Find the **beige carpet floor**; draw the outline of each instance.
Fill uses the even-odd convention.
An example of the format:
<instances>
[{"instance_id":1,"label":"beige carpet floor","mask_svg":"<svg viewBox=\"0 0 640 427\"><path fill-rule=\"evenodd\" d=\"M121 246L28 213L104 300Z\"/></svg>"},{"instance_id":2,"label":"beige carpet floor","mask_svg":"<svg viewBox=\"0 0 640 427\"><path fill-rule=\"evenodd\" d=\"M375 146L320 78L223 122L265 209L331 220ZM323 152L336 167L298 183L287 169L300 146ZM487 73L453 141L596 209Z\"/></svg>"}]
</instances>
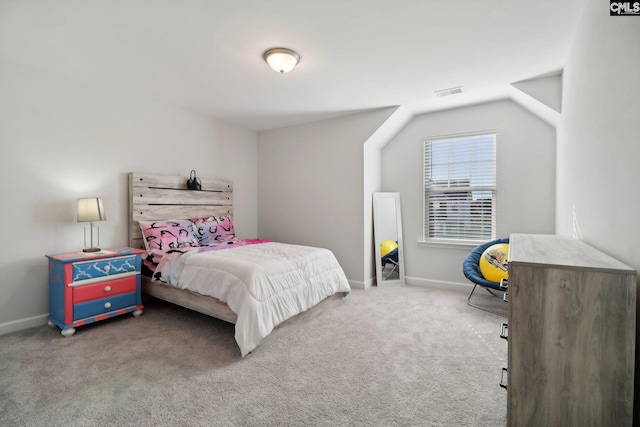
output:
<instances>
[{"instance_id":1,"label":"beige carpet floor","mask_svg":"<svg viewBox=\"0 0 640 427\"><path fill-rule=\"evenodd\" d=\"M145 314L138 319L128 315L80 328L72 338L63 338L57 329L44 326L0 336L0 426L329 426L505 426L507 392L498 386L500 366L506 366L507 342L499 338L500 324L505 318L466 306L465 293L424 287L404 286L353 291L342 303L242 359L234 340L233 325L154 299L146 300ZM506 310L505 304L481 290L476 301Z\"/></svg>"}]
</instances>

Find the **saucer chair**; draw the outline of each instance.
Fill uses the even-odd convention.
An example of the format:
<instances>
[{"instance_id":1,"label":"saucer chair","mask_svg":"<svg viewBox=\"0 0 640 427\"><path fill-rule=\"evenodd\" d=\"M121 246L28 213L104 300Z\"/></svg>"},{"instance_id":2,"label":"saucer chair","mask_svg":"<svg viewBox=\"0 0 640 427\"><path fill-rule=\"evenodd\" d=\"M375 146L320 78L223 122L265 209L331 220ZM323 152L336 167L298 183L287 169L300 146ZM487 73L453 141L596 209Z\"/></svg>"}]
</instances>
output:
<instances>
[{"instance_id":1,"label":"saucer chair","mask_svg":"<svg viewBox=\"0 0 640 427\"><path fill-rule=\"evenodd\" d=\"M398 243L390 240L386 240L381 243L381 262L382 266L383 274L385 273L385 269L390 265L390 269L383 278L383 280L387 280L395 271L399 274L398 247Z\"/></svg>"},{"instance_id":2,"label":"saucer chair","mask_svg":"<svg viewBox=\"0 0 640 427\"><path fill-rule=\"evenodd\" d=\"M502 284L501 283L488 280L484 277L480 269L480 260L485 250L493 245L503 243L509 244L509 238L502 238L493 240L482 244L473 249L465 259L463 263L463 272L466 278L470 280L474 285L468 297L467 302L469 306L500 315L505 316L505 313L498 312L490 310L472 303L471 298L477 286L481 286L494 296L499 297L494 291L503 292L507 292L507 287L506 283Z\"/></svg>"}]
</instances>

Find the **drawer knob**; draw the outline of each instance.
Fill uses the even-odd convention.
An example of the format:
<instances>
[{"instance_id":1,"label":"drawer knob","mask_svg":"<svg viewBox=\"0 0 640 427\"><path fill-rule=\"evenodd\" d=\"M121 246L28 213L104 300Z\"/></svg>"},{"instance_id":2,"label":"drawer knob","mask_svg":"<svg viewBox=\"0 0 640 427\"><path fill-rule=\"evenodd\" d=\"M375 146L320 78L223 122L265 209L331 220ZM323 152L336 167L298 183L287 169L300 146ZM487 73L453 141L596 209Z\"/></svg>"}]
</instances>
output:
<instances>
[{"instance_id":1,"label":"drawer knob","mask_svg":"<svg viewBox=\"0 0 640 427\"><path fill-rule=\"evenodd\" d=\"M105 286L104 291L106 293L110 292L112 290L110 286L106 285L108 286Z\"/></svg>"},{"instance_id":2,"label":"drawer knob","mask_svg":"<svg viewBox=\"0 0 640 427\"><path fill-rule=\"evenodd\" d=\"M106 309L109 309L111 307L111 303L110 302L106 302L104 305L105 310Z\"/></svg>"},{"instance_id":3,"label":"drawer knob","mask_svg":"<svg viewBox=\"0 0 640 427\"><path fill-rule=\"evenodd\" d=\"M110 269L110 266L109 265L105 265L103 270L104 270L105 273L108 273Z\"/></svg>"}]
</instances>

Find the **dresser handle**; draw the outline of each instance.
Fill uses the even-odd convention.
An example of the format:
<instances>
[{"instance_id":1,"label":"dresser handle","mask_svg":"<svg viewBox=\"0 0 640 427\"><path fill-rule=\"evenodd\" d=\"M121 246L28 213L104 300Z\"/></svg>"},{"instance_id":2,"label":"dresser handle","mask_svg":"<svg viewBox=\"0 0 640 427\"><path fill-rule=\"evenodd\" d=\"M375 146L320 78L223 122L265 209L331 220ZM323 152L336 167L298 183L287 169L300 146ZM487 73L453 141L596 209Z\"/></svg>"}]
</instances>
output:
<instances>
[{"instance_id":1,"label":"dresser handle","mask_svg":"<svg viewBox=\"0 0 640 427\"><path fill-rule=\"evenodd\" d=\"M500 387L507 389L507 383L503 380L505 380L505 373L507 373L507 368L503 367L504 368L501 368L500 382L499 383Z\"/></svg>"},{"instance_id":2,"label":"dresser handle","mask_svg":"<svg viewBox=\"0 0 640 427\"><path fill-rule=\"evenodd\" d=\"M504 322L503 321L501 328L500 338L507 340L508 338L507 332L508 330L508 323Z\"/></svg>"},{"instance_id":3,"label":"dresser handle","mask_svg":"<svg viewBox=\"0 0 640 427\"><path fill-rule=\"evenodd\" d=\"M111 287L107 285L106 287L105 285L104 292L106 293L110 292L112 289Z\"/></svg>"},{"instance_id":4,"label":"dresser handle","mask_svg":"<svg viewBox=\"0 0 640 427\"><path fill-rule=\"evenodd\" d=\"M105 273L108 273L110 269L110 266L109 265L105 265L103 269Z\"/></svg>"},{"instance_id":5,"label":"dresser handle","mask_svg":"<svg viewBox=\"0 0 640 427\"><path fill-rule=\"evenodd\" d=\"M111 304L110 302L106 302L104 305L104 308L107 309L111 308Z\"/></svg>"}]
</instances>

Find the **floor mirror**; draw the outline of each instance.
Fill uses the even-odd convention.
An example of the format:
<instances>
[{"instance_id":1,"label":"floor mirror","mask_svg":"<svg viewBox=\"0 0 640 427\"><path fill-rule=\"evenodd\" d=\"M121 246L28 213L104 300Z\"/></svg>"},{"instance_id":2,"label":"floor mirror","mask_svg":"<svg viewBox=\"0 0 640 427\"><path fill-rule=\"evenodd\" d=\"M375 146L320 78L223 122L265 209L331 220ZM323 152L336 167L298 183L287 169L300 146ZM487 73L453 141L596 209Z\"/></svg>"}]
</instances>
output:
<instances>
[{"instance_id":1,"label":"floor mirror","mask_svg":"<svg viewBox=\"0 0 640 427\"><path fill-rule=\"evenodd\" d=\"M376 277L378 286L388 286L404 284L405 278L402 236L400 193L395 192L374 192L373 197L374 237L375 253Z\"/></svg>"}]
</instances>

